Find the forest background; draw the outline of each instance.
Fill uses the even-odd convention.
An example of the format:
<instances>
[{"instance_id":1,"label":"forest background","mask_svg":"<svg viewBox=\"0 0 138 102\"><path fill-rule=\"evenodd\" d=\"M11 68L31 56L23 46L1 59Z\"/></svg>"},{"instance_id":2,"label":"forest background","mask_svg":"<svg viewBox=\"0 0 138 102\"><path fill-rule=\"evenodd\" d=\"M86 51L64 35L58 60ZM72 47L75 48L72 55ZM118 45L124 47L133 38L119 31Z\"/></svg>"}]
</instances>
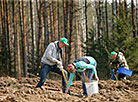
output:
<instances>
[{"instance_id":1,"label":"forest background","mask_svg":"<svg viewBox=\"0 0 138 102\"><path fill-rule=\"evenodd\" d=\"M1 0L0 3L0 76L9 76L17 78L25 77L29 77L33 75L39 75L39 68L42 56L49 43L58 40L62 37L66 37L69 42L69 46L64 49L63 62L65 70L68 64L73 62L76 59L82 56L86 56L86 55L94 57L97 61L98 65L97 66L98 75L100 79L110 79L110 70L109 63L114 59L110 59L110 52L112 51L123 52L126 59L130 68L133 72L131 79L138 79L138 31L138 0L132 0L128 2L127 0L110 0L110 2L107 0ZM50 78L53 74L49 74Z\"/></svg>"}]
</instances>

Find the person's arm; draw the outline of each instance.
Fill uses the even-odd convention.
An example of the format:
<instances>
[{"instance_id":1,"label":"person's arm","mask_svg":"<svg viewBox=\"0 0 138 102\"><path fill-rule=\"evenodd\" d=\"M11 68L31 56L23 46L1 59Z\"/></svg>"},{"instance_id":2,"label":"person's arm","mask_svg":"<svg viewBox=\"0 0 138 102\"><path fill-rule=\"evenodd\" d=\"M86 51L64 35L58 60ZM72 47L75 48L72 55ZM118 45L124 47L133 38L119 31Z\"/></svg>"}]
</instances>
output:
<instances>
[{"instance_id":1,"label":"person's arm","mask_svg":"<svg viewBox=\"0 0 138 102\"><path fill-rule=\"evenodd\" d=\"M76 62L75 65L76 67L88 69L92 69L95 75L96 80L98 81L99 80L96 69L94 68L96 67L90 64L88 64L82 61L78 61L80 62Z\"/></svg>"},{"instance_id":2,"label":"person's arm","mask_svg":"<svg viewBox=\"0 0 138 102\"><path fill-rule=\"evenodd\" d=\"M118 62L119 60L119 67L123 67L129 69L127 62L124 55L122 54L124 53L119 52L119 57Z\"/></svg>"},{"instance_id":3,"label":"person's arm","mask_svg":"<svg viewBox=\"0 0 138 102\"><path fill-rule=\"evenodd\" d=\"M71 73L69 79L68 84L68 86L69 88L73 80L75 73Z\"/></svg>"},{"instance_id":4,"label":"person's arm","mask_svg":"<svg viewBox=\"0 0 138 102\"><path fill-rule=\"evenodd\" d=\"M70 87L74 77L75 73L71 73L69 78L67 87L66 92L67 93L68 93L69 87Z\"/></svg>"},{"instance_id":5,"label":"person's arm","mask_svg":"<svg viewBox=\"0 0 138 102\"><path fill-rule=\"evenodd\" d=\"M80 68L91 69L94 71L94 75L96 71L95 72L95 67L93 65L85 63L86 62L80 61L75 63L74 63L76 67L76 68Z\"/></svg>"},{"instance_id":6,"label":"person's arm","mask_svg":"<svg viewBox=\"0 0 138 102\"><path fill-rule=\"evenodd\" d=\"M119 52L118 57L119 64L120 63L125 63L126 61L125 57L122 52Z\"/></svg>"},{"instance_id":7,"label":"person's arm","mask_svg":"<svg viewBox=\"0 0 138 102\"><path fill-rule=\"evenodd\" d=\"M98 81L99 80L96 69L94 67L95 71L95 79Z\"/></svg>"},{"instance_id":8,"label":"person's arm","mask_svg":"<svg viewBox=\"0 0 138 102\"><path fill-rule=\"evenodd\" d=\"M109 64L115 68L112 68L114 73L115 72L118 70L119 62L118 60L115 60L113 61Z\"/></svg>"},{"instance_id":9,"label":"person's arm","mask_svg":"<svg viewBox=\"0 0 138 102\"><path fill-rule=\"evenodd\" d=\"M52 55L55 48L55 47L54 43L52 43L47 47L46 54L46 58L52 62L53 62L59 65L62 65L62 62L53 57Z\"/></svg>"}]
</instances>

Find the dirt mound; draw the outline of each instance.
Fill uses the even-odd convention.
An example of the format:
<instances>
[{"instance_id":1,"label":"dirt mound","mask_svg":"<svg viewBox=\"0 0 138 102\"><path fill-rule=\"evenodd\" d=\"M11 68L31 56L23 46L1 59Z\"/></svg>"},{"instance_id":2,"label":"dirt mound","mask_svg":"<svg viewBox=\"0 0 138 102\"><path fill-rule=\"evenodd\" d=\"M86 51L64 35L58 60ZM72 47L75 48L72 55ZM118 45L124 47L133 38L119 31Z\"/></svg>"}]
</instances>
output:
<instances>
[{"instance_id":1,"label":"dirt mound","mask_svg":"<svg viewBox=\"0 0 138 102\"><path fill-rule=\"evenodd\" d=\"M61 80L49 80L47 79L45 83L42 88L43 89L38 88L36 89L34 88L39 80L39 78L23 78L19 80L9 77L0 77L0 102L53 102L57 101L68 102L103 102L116 101L120 102L124 101L125 102L138 102L138 81L131 81L127 80L123 82L122 81L104 80L100 80L98 85L99 87L99 94L95 94L91 96L85 97L81 95L82 91L82 86L81 81L74 81L71 86L71 95L66 94L62 93L61 86Z\"/></svg>"}]
</instances>

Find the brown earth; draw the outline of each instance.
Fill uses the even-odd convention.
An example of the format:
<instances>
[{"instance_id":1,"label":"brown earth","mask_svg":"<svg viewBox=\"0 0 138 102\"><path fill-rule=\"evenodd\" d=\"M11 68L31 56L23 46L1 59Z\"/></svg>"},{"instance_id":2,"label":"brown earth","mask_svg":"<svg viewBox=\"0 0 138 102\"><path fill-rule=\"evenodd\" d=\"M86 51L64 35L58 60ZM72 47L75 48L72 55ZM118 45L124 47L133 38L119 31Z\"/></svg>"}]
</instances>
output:
<instances>
[{"instance_id":1,"label":"brown earth","mask_svg":"<svg viewBox=\"0 0 138 102\"><path fill-rule=\"evenodd\" d=\"M122 81L104 80L100 80L98 84L99 88L99 94L95 94L91 96L85 97L81 95L82 91L82 86L81 81L74 81L71 86L71 95L62 93L61 86L61 80L53 80L47 79L42 88L44 89L42 90L39 88L36 89L34 88L39 80L39 77L35 78L23 78L19 80L9 77L0 77L0 102L55 102L59 101L62 102L108 102L112 101L119 102L138 102L138 81L135 80L131 81L127 80L123 82Z\"/></svg>"}]
</instances>

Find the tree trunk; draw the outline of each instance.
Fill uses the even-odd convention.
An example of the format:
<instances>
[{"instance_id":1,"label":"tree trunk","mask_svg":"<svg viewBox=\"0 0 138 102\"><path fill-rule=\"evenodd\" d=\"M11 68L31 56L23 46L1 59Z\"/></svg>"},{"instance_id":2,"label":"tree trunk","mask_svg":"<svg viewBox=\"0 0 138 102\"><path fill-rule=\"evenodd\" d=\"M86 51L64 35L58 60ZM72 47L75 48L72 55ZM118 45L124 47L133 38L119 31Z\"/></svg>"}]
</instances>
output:
<instances>
[{"instance_id":1,"label":"tree trunk","mask_svg":"<svg viewBox=\"0 0 138 102\"><path fill-rule=\"evenodd\" d=\"M72 54L71 48L71 44L73 40L72 34L73 32L73 28L72 30L73 24L73 0L72 0L70 1L69 2L69 19L70 23L69 21L70 29L69 39L70 37L69 42L69 46L68 53L69 51L68 58L68 63L71 63L71 52Z\"/></svg>"},{"instance_id":2,"label":"tree trunk","mask_svg":"<svg viewBox=\"0 0 138 102\"><path fill-rule=\"evenodd\" d=\"M85 21L86 33L86 42L88 42L88 31L87 18L87 0L85 0ZM87 54L88 52L88 46L86 52Z\"/></svg>"},{"instance_id":3,"label":"tree trunk","mask_svg":"<svg viewBox=\"0 0 138 102\"><path fill-rule=\"evenodd\" d=\"M0 46L1 46L0 50L0 54L2 55L2 19L1 16L2 18L1 12L2 10L1 5L1 0L0 3ZM1 73L3 69L2 66L2 56L1 55L0 57L1 61L0 59L0 71Z\"/></svg>"},{"instance_id":4,"label":"tree trunk","mask_svg":"<svg viewBox=\"0 0 138 102\"><path fill-rule=\"evenodd\" d=\"M136 37L135 26L135 13L134 2L135 1L131 0L131 8L132 16L132 20L133 32L133 37Z\"/></svg>"},{"instance_id":5,"label":"tree trunk","mask_svg":"<svg viewBox=\"0 0 138 102\"><path fill-rule=\"evenodd\" d=\"M108 27L108 15L107 4L107 0L105 2L105 10L106 18L105 16L106 20L106 36L107 34L106 38L109 40ZM108 47L108 44L107 45Z\"/></svg>"},{"instance_id":6,"label":"tree trunk","mask_svg":"<svg viewBox=\"0 0 138 102\"><path fill-rule=\"evenodd\" d=\"M8 4L8 0L6 0L6 17L7 31L7 37L8 51L8 65L9 71L9 75L11 75L11 66L12 68L11 63L11 52L10 39L11 35L10 37L10 28L9 24L10 26L9 21L9 11Z\"/></svg>"},{"instance_id":7,"label":"tree trunk","mask_svg":"<svg viewBox=\"0 0 138 102\"><path fill-rule=\"evenodd\" d=\"M77 30L77 22L76 13L73 15L75 16L74 19L75 24L74 27L74 40L75 38L74 45L74 49L75 47L74 51L75 55L75 59L79 58L78 57L77 53L78 49L78 43ZM74 10L75 12L75 7Z\"/></svg>"},{"instance_id":8,"label":"tree trunk","mask_svg":"<svg viewBox=\"0 0 138 102\"><path fill-rule=\"evenodd\" d=\"M102 33L101 35L102 31L102 26L101 28L102 24L101 26L102 20L102 7L101 9L102 5L102 1L100 0L99 3L98 10L99 8L98 13L99 11L98 18L98 41L100 45L100 40ZM107 32L107 27L106 29L106 34ZM106 5L105 4L105 6L106 6ZM106 19L107 19L107 18L106 17ZM107 26L107 25L106 24L106 26Z\"/></svg>"},{"instance_id":9,"label":"tree trunk","mask_svg":"<svg viewBox=\"0 0 138 102\"><path fill-rule=\"evenodd\" d=\"M126 19L128 15L127 6L127 0L124 0L124 5L125 15Z\"/></svg>"},{"instance_id":10,"label":"tree trunk","mask_svg":"<svg viewBox=\"0 0 138 102\"><path fill-rule=\"evenodd\" d=\"M6 33L5 29L6 31L5 24L6 24L5 21L4 8L4 2L5 1L1 0L1 15L2 29L2 39L1 37L2 43L2 57L3 55L2 60L2 68L4 68L4 72L5 72L7 76L8 74L7 64L7 60L6 57L7 59L6 45Z\"/></svg>"},{"instance_id":11,"label":"tree trunk","mask_svg":"<svg viewBox=\"0 0 138 102\"><path fill-rule=\"evenodd\" d=\"M31 33L32 37L31 35L32 39L32 51L31 49L32 55L31 59L32 61L32 70L34 71L35 66L34 59L35 61L34 56L34 35L33 22L33 13L32 0L30 0L30 13L31 27L31 31L32 35Z\"/></svg>"},{"instance_id":12,"label":"tree trunk","mask_svg":"<svg viewBox=\"0 0 138 102\"><path fill-rule=\"evenodd\" d=\"M50 28L51 40L52 43L53 39L53 34L52 27L53 29L52 25L52 21L51 12L51 7L52 3L51 2L49 9L50 21Z\"/></svg>"},{"instance_id":13,"label":"tree trunk","mask_svg":"<svg viewBox=\"0 0 138 102\"><path fill-rule=\"evenodd\" d=\"M42 33L42 29L41 18L41 9L42 11L41 7L42 9L42 4L41 0L39 1L39 5L40 5L38 9L38 4L37 0L36 0L36 4L38 17L39 26L38 29L38 34L37 47L36 56L37 54L37 69L39 67L40 63L40 41Z\"/></svg>"},{"instance_id":14,"label":"tree trunk","mask_svg":"<svg viewBox=\"0 0 138 102\"><path fill-rule=\"evenodd\" d=\"M52 21L53 31L52 29L53 33L53 39L54 41L57 40L57 34L55 32L56 25L55 14L55 2L52 0L52 5L51 3L52 7L51 5L52 9L51 7L52 13L51 11L52 15Z\"/></svg>"},{"instance_id":15,"label":"tree trunk","mask_svg":"<svg viewBox=\"0 0 138 102\"><path fill-rule=\"evenodd\" d=\"M114 27L115 23L114 19L115 15L115 2L116 1L112 0L112 17L113 15L112 20L112 34L114 31Z\"/></svg>"},{"instance_id":16,"label":"tree trunk","mask_svg":"<svg viewBox=\"0 0 138 102\"><path fill-rule=\"evenodd\" d=\"M47 10L47 4L46 0L44 0L44 39L45 37L44 42L44 47L45 49L48 45L49 39L48 35L49 37L48 30L48 25L47 21L48 23Z\"/></svg>"},{"instance_id":17,"label":"tree trunk","mask_svg":"<svg viewBox=\"0 0 138 102\"><path fill-rule=\"evenodd\" d=\"M68 1L64 0L63 1L63 10L64 24L64 37L67 38L68 38L67 32L68 32L67 28L68 30ZM68 54L67 56L68 52L67 54L68 51L66 46L65 48L65 55L64 53L65 57L65 64L68 60Z\"/></svg>"},{"instance_id":18,"label":"tree trunk","mask_svg":"<svg viewBox=\"0 0 138 102\"><path fill-rule=\"evenodd\" d=\"M138 35L138 1L136 0L136 17L137 29L137 37Z\"/></svg>"},{"instance_id":19,"label":"tree trunk","mask_svg":"<svg viewBox=\"0 0 138 102\"><path fill-rule=\"evenodd\" d=\"M116 5L116 15L118 18L118 5L117 0L115 1Z\"/></svg>"},{"instance_id":20,"label":"tree trunk","mask_svg":"<svg viewBox=\"0 0 138 102\"><path fill-rule=\"evenodd\" d=\"M30 63L29 59L31 55L29 54L31 51L30 47L31 48L30 41L29 37L30 38L31 31L30 33L31 29L31 28L29 24L30 24L29 21L30 23L30 19L29 15L30 17L29 12L30 14L29 5L29 0L27 1L25 1L24 4L25 18L25 25L26 39L26 59L27 57L26 61L27 65L26 64L27 71L29 68L28 67L30 66L27 66L31 64Z\"/></svg>"},{"instance_id":21,"label":"tree trunk","mask_svg":"<svg viewBox=\"0 0 138 102\"><path fill-rule=\"evenodd\" d=\"M23 67L23 73L24 71L26 67L25 68L25 63L24 58L25 60L24 51L24 39L23 28L22 23L21 10L20 1L18 1L18 6L19 10L18 15L19 13L19 22L20 26L21 40L21 46L22 44L21 49L21 56L22 62L21 60ZM25 72L24 75L25 77ZM18 40L18 39L17 38L17 40Z\"/></svg>"},{"instance_id":22,"label":"tree trunk","mask_svg":"<svg viewBox=\"0 0 138 102\"><path fill-rule=\"evenodd\" d=\"M106 33L106 29L105 16L105 5L103 1L101 3L101 9L102 15L101 13L102 18L101 21L102 19L101 24L101 29L102 27L101 31L102 29L101 34L101 39L103 39L103 37ZM100 43L103 43L103 40L101 40L102 42Z\"/></svg>"},{"instance_id":23,"label":"tree trunk","mask_svg":"<svg viewBox=\"0 0 138 102\"><path fill-rule=\"evenodd\" d=\"M98 26L99 18L99 14L98 7L98 3L99 2L95 1L95 7L97 20L96 29L96 35L95 36L97 40L98 36L97 38L98 33L97 35L98 31L99 26L98 28L99 24Z\"/></svg>"},{"instance_id":24,"label":"tree trunk","mask_svg":"<svg viewBox=\"0 0 138 102\"><path fill-rule=\"evenodd\" d=\"M16 35L17 39L16 37L17 42L16 40L17 45L16 43L17 48L16 52L17 50L16 54L16 58L17 60L16 59L17 64L16 71L17 69L16 78L19 79L21 78L21 61L20 48L20 40L19 36L20 38L19 34L19 30L18 26L19 28L18 19L19 17L16 13L16 19L15 17L16 21ZM17 7L16 6L16 8L17 8Z\"/></svg>"},{"instance_id":25,"label":"tree trunk","mask_svg":"<svg viewBox=\"0 0 138 102\"><path fill-rule=\"evenodd\" d=\"M4 41L5 45L5 52L4 50L5 56L5 65L4 69L5 67L7 71L6 72L7 76L8 74L9 68L8 67L8 63L7 56L8 58L8 53L7 48L8 50L7 45L7 31L6 33L7 29L7 26L6 17L5 15L4 17L4 28L5 26L4 33L5 31L4 38L5 43ZM3 1L4 11L4 16L6 11L5 3L5 0Z\"/></svg>"},{"instance_id":26,"label":"tree trunk","mask_svg":"<svg viewBox=\"0 0 138 102\"><path fill-rule=\"evenodd\" d=\"M58 41L61 37L61 33L60 35L61 32L60 29L60 20L59 7L59 1L57 0L57 14L58 26ZM61 25L62 25L62 24L61 23Z\"/></svg>"},{"instance_id":27,"label":"tree trunk","mask_svg":"<svg viewBox=\"0 0 138 102\"><path fill-rule=\"evenodd\" d=\"M24 73L24 77L27 77L27 56L26 51L27 53L27 49L26 46L27 48L26 43L26 29L25 24L26 26L25 19L25 15L24 4L24 0L22 0L22 11L23 25L23 48L24 46L23 50L24 48L23 53L24 53L23 56L23 67Z\"/></svg>"},{"instance_id":28,"label":"tree trunk","mask_svg":"<svg viewBox=\"0 0 138 102\"><path fill-rule=\"evenodd\" d=\"M122 13L123 8L122 7L122 0L119 0L119 16L121 19L123 14Z\"/></svg>"},{"instance_id":29,"label":"tree trunk","mask_svg":"<svg viewBox=\"0 0 138 102\"><path fill-rule=\"evenodd\" d=\"M64 38L65 36L68 40L68 23L69 25L68 20L68 14L69 16L68 7L68 0L66 0L66 7L65 5L66 10L65 8L66 12L65 10L66 14L65 17L66 25L64 29L65 29ZM68 60L68 47L65 47L65 64Z\"/></svg>"},{"instance_id":30,"label":"tree trunk","mask_svg":"<svg viewBox=\"0 0 138 102\"><path fill-rule=\"evenodd\" d=\"M81 33L82 35L80 39L81 40L80 43L81 41L81 46L82 48L86 48L86 50L82 49L83 55L85 51L87 54L88 48L87 50L85 42L87 42L87 38L88 36L86 34L86 30L87 26L86 28L87 22L87 6L86 8L87 4L87 1L85 0L84 1L80 0L77 2L79 2L79 6L78 6L80 11L79 11L81 16L79 17L80 19L81 32L82 31Z\"/></svg>"},{"instance_id":31,"label":"tree trunk","mask_svg":"<svg viewBox=\"0 0 138 102\"><path fill-rule=\"evenodd\" d=\"M50 21L50 11L49 13L50 9L50 5L47 1L47 22L48 26L47 24L48 30L48 45L51 41L51 40L50 37L51 39L51 34Z\"/></svg>"},{"instance_id":32,"label":"tree trunk","mask_svg":"<svg viewBox=\"0 0 138 102\"><path fill-rule=\"evenodd\" d=\"M13 38L14 42L13 47L14 45L13 49L14 47L14 74L16 79L17 77L17 72L16 67L17 69L16 63L17 65L16 58L17 46L16 47L17 43L16 40L17 42L17 37L15 31L15 5L14 7L15 3L14 0L12 2L12 20L13 32L14 40Z\"/></svg>"},{"instance_id":33,"label":"tree trunk","mask_svg":"<svg viewBox=\"0 0 138 102\"><path fill-rule=\"evenodd\" d=\"M67 25L68 17L68 1L64 0L63 1L63 11L64 23L64 35L67 39L67 30L68 26L67 28L68 23Z\"/></svg>"}]
</instances>

